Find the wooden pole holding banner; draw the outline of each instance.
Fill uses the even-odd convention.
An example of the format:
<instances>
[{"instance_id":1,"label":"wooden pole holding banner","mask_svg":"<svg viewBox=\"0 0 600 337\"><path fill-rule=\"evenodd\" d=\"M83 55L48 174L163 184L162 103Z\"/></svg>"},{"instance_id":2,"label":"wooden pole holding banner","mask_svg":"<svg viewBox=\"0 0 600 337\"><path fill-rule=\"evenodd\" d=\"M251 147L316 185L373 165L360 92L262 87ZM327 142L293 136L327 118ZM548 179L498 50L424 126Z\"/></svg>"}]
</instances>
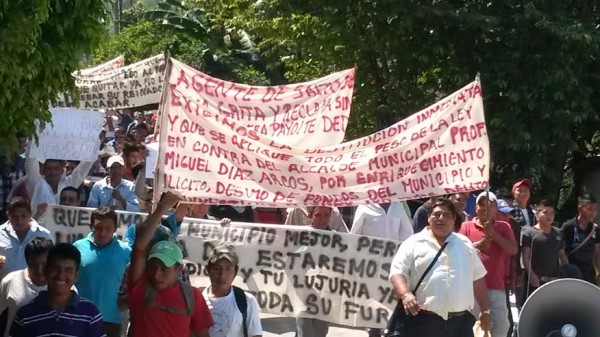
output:
<instances>
[{"instance_id":1,"label":"wooden pole holding banner","mask_svg":"<svg viewBox=\"0 0 600 337\"><path fill-rule=\"evenodd\" d=\"M163 121L164 109L171 102L168 102L169 98L168 92L172 65L169 50L164 50L165 66L163 86L159 106L154 136L154 140L159 142L158 157L154 169L154 184L152 204L152 211L154 211L160 199L159 193L160 189L156 188L164 183L162 173L158 170L159 163L164 161L164 147L160 146L160 142L164 140L166 136L165 134L168 123L164 123L164 129L163 126Z\"/></svg>"}]
</instances>

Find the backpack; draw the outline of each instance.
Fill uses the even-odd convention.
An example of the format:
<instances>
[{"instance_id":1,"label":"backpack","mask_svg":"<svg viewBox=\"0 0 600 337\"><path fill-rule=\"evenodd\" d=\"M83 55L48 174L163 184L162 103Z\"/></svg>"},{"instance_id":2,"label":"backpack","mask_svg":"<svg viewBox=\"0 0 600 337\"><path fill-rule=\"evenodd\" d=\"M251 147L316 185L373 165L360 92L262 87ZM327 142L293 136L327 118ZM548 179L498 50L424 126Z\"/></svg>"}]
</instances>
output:
<instances>
[{"instance_id":1,"label":"backpack","mask_svg":"<svg viewBox=\"0 0 600 337\"><path fill-rule=\"evenodd\" d=\"M244 290L238 287L234 286L232 286L237 307L242 315L243 320L242 321L244 336L244 337L248 337L248 331L246 323L247 319L247 299Z\"/></svg>"},{"instance_id":2,"label":"backpack","mask_svg":"<svg viewBox=\"0 0 600 337\"><path fill-rule=\"evenodd\" d=\"M186 305L186 310L174 307L168 307L155 304L153 300L156 295L158 291L154 286L148 285L145 293L144 302L145 306L154 308L165 311L167 312L185 316L191 316L193 312L194 308L194 299L192 286L184 281L178 280L179 285L180 284L185 301Z\"/></svg>"}]
</instances>

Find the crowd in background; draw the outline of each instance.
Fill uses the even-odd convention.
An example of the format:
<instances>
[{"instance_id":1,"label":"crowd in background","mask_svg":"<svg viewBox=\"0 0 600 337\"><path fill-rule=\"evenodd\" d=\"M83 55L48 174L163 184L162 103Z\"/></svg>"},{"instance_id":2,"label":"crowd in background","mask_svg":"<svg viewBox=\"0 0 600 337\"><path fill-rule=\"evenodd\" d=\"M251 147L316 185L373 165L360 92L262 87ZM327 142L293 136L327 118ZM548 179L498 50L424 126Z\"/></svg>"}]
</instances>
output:
<instances>
[{"instance_id":1,"label":"crowd in background","mask_svg":"<svg viewBox=\"0 0 600 337\"><path fill-rule=\"evenodd\" d=\"M182 266L183 252L175 239L185 216L220 220L225 227L231 221L310 226L316 228L403 241L394 259L390 279L405 310L419 319L411 320L412 336L471 336L474 327L490 331L492 337L510 336L515 332L509 298L514 295L519 309L533 291L545 283L563 277L581 278L595 285L600 263L600 234L596 225L597 203L593 195L583 194L571 220L559 225L554 222L555 205L547 200L531 204L532 180L523 179L498 189L433 197L428 200L362 205L354 208L306 207L283 209L276 208L186 204L170 193L162 196L145 222L131 225L122 239L116 236L117 220L115 211L150 212L153 205L152 179L148 178L146 161L155 126L155 115L150 112L125 112L108 112L105 129L100 135L99 158L94 162L73 162L51 159L40 161L26 155L27 137L19 137L19 149L0 153L0 217L3 223L0 229L0 288L1 332L14 336L37 336L42 322L66 334L63 323L78 318L71 328L81 336L121 336L128 328L132 336L189 336L190 332L203 336L258 336L262 334L256 301L252 296L232 286L239 260L233 248L226 245L215 250L208 266L212 286L201 291L190 286L187 271ZM52 234L43 226L44 215L50 205L94 207L89 235L73 244L52 244ZM330 324L319 319L298 317L297 336L326 336ZM381 336L381 329L369 329L370 336ZM415 292L416 285L423 274L423 281ZM128 311L130 320L122 317Z\"/></svg>"}]
</instances>

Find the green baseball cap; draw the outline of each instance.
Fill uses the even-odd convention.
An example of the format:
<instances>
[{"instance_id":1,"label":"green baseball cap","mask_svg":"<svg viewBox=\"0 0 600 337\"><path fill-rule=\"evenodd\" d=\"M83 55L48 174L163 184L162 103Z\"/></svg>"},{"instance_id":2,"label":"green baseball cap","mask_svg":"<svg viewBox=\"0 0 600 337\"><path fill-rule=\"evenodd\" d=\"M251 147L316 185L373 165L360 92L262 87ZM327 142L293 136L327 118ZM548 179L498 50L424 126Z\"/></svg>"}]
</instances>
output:
<instances>
[{"instance_id":1,"label":"green baseball cap","mask_svg":"<svg viewBox=\"0 0 600 337\"><path fill-rule=\"evenodd\" d=\"M170 267L178 263L182 263L183 259L183 253L181 248L176 243L169 241L162 241L155 244L152 248L149 255L148 260L156 258L163 262L166 267Z\"/></svg>"}]
</instances>

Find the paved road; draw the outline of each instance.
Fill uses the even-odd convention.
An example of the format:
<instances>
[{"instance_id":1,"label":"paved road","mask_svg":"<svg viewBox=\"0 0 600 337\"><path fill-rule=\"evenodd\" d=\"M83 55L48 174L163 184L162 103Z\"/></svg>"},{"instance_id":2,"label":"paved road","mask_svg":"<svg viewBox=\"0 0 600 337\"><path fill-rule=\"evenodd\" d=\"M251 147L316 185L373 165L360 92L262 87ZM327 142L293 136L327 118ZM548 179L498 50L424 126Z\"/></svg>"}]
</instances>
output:
<instances>
[{"instance_id":1,"label":"paved road","mask_svg":"<svg viewBox=\"0 0 600 337\"><path fill-rule=\"evenodd\" d=\"M263 337L295 337L295 319L293 318L283 317L266 314L261 314L261 318L263 329ZM335 326L331 326L327 335L327 337L366 337L368 336L364 329ZM515 304L514 296L511 296L511 303L512 307L511 309L515 322L518 322L518 313Z\"/></svg>"},{"instance_id":2,"label":"paved road","mask_svg":"<svg viewBox=\"0 0 600 337\"><path fill-rule=\"evenodd\" d=\"M282 317L265 314L261 314L261 318L263 330L263 337L295 337L295 318ZM327 335L327 337L366 337L368 336L364 329L347 328L336 326L331 326Z\"/></svg>"}]
</instances>

